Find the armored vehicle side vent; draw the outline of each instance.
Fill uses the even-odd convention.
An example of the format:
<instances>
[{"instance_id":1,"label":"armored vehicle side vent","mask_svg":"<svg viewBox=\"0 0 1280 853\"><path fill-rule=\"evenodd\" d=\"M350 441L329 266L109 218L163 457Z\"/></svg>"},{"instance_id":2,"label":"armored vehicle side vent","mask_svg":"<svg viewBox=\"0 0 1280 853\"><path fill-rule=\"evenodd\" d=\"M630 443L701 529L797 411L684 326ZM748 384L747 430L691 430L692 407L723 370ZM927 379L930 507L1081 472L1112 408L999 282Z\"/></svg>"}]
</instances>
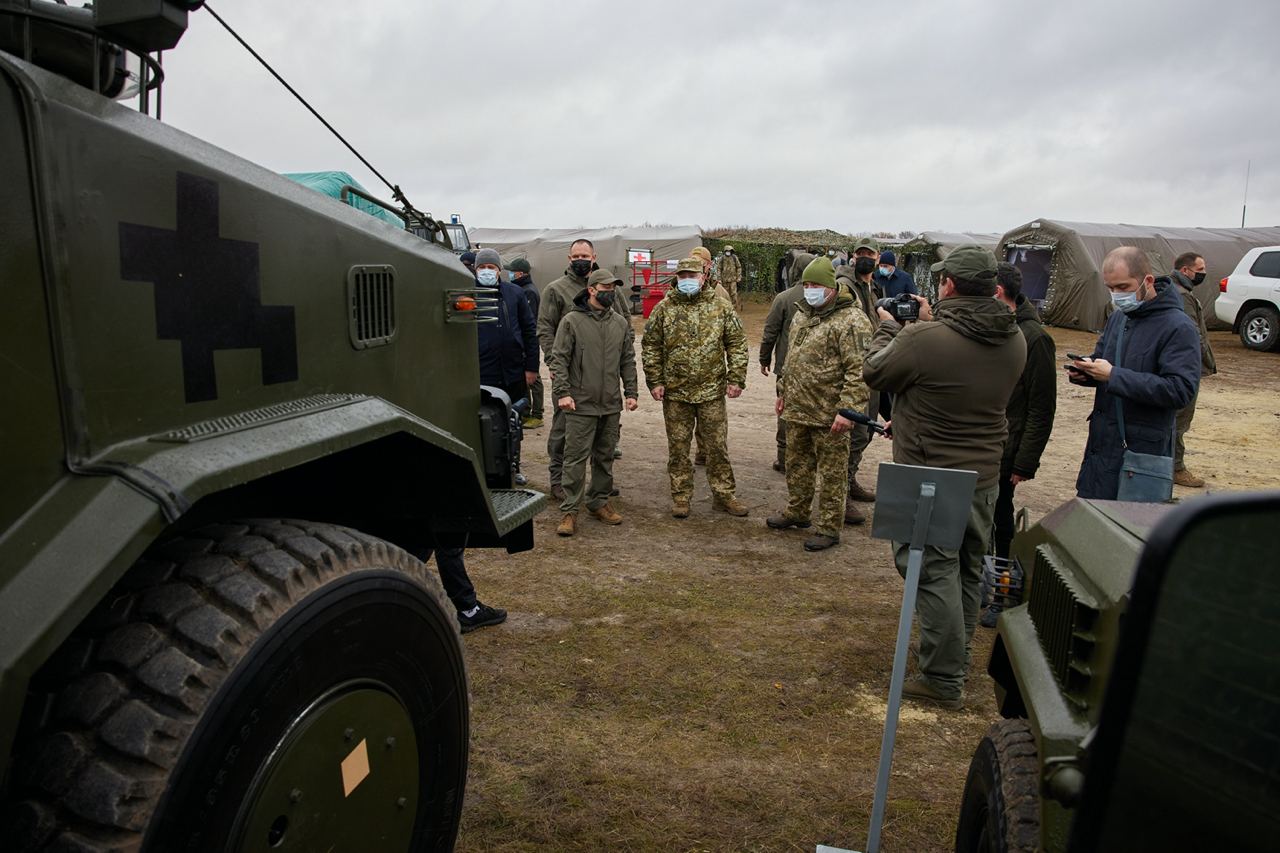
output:
<instances>
[{"instance_id":1,"label":"armored vehicle side vent","mask_svg":"<svg viewBox=\"0 0 1280 853\"><path fill-rule=\"evenodd\" d=\"M349 333L352 346L358 350L390 344L396 333L395 268L389 265L358 265L351 268L348 273Z\"/></svg>"},{"instance_id":2,"label":"armored vehicle side vent","mask_svg":"<svg viewBox=\"0 0 1280 853\"><path fill-rule=\"evenodd\" d=\"M152 436L151 441L178 443L190 443L302 415L346 405L368 399L366 395L352 394L319 394L196 423L178 430Z\"/></svg>"},{"instance_id":3,"label":"armored vehicle side vent","mask_svg":"<svg viewBox=\"0 0 1280 853\"><path fill-rule=\"evenodd\" d=\"M1041 545L1036 549L1034 569L1027 596L1029 613L1048 661L1068 701L1079 711L1086 709L1086 696L1092 675L1091 665L1096 641L1094 631L1098 610L1096 601L1075 579L1062 560L1049 545Z\"/></svg>"}]
</instances>

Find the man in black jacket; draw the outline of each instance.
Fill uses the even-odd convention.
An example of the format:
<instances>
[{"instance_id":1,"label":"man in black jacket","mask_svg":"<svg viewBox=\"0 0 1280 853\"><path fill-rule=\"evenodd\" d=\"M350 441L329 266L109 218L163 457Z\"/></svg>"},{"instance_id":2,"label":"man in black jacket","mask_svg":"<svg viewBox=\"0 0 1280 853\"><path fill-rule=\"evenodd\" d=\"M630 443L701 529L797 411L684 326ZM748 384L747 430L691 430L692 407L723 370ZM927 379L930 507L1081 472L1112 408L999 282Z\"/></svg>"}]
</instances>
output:
<instances>
[{"instance_id":1,"label":"man in black jacket","mask_svg":"<svg viewBox=\"0 0 1280 853\"><path fill-rule=\"evenodd\" d=\"M536 324L539 312L540 295L531 277L531 266L526 258L517 258L509 261L506 265L512 283L519 287L528 304ZM529 393L530 409L524 414L523 426L527 429L535 429L543 426L544 396L544 389L540 374L536 374L534 379L529 384Z\"/></svg>"},{"instance_id":2,"label":"man in black jacket","mask_svg":"<svg viewBox=\"0 0 1280 853\"><path fill-rule=\"evenodd\" d=\"M509 396L512 406L527 397L529 387L538 377L539 357L535 321L529 305L519 287L501 279L501 260L496 250L485 248L476 253L476 280L480 287L496 290L498 323L478 323L477 332L481 383L501 388ZM518 459L516 483L523 486L525 478L518 470Z\"/></svg>"},{"instance_id":3,"label":"man in black jacket","mask_svg":"<svg viewBox=\"0 0 1280 853\"><path fill-rule=\"evenodd\" d=\"M1175 260L1174 269L1170 277L1178 287L1185 313L1197 327L1201 347L1202 375L1217 373L1216 362L1208 337L1203 308L1193 290L1205 280L1207 272L1204 257L1194 252L1185 252ZM1202 488L1206 482L1185 467L1185 434L1189 429L1195 413L1197 397L1193 397L1190 403L1177 412L1174 466L1174 483L1185 487Z\"/></svg>"},{"instance_id":4,"label":"man in black jacket","mask_svg":"<svg viewBox=\"0 0 1280 853\"><path fill-rule=\"evenodd\" d=\"M1097 388L1085 451L1077 482L1078 497L1116 500L1125 446L1137 453L1173 456L1175 412L1189 404L1198 391L1201 367L1201 353L1196 327L1186 315L1176 286L1168 277L1154 278L1147 255L1136 247L1123 246L1111 251L1103 261L1103 279L1117 310L1110 316L1091 357L1075 361L1068 369L1071 383ZM1121 435L1116 401L1123 407L1125 435ZM1118 364L1116 357L1118 339L1123 330L1123 351Z\"/></svg>"}]
</instances>

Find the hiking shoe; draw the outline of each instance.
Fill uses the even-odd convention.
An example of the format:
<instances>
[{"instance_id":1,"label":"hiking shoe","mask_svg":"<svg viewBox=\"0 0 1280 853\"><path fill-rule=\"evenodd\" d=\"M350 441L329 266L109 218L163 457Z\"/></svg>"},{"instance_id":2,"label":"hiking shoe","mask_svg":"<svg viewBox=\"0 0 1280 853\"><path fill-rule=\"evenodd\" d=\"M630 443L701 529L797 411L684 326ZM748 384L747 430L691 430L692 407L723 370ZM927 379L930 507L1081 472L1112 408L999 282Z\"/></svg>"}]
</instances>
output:
<instances>
[{"instance_id":1,"label":"hiking shoe","mask_svg":"<svg viewBox=\"0 0 1280 853\"><path fill-rule=\"evenodd\" d=\"M610 492L610 497L615 497L620 496L620 489L617 487L613 487Z\"/></svg>"},{"instance_id":2,"label":"hiking shoe","mask_svg":"<svg viewBox=\"0 0 1280 853\"><path fill-rule=\"evenodd\" d=\"M573 536L576 531L576 521L577 517L576 513L565 513L557 529L557 534L566 537Z\"/></svg>"},{"instance_id":3,"label":"hiking shoe","mask_svg":"<svg viewBox=\"0 0 1280 853\"><path fill-rule=\"evenodd\" d=\"M623 518L620 514L613 510L609 503L607 503L595 509L590 511L592 515L602 522L611 525L616 525L621 523Z\"/></svg>"},{"instance_id":4,"label":"hiking shoe","mask_svg":"<svg viewBox=\"0 0 1280 853\"><path fill-rule=\"evenodd\" d=\"M748 507L735 497L731 497L723 500L717 498L713 500L712 506L713 510L724 512L737 517L746 517L749 513Z\"/></svg>"},{"instance_id":5,"label":"hiking shoe","mask_svg":"<svg viewBox=\"0 0 1280 853\"><path fill-rule=\"evenodd\" d=\"M766 519L767 526L773 529L780 530L788 529L793 527L801 529L807 529L812 525L809 519L796 519L786 515L785 513L780 513Z\"/></svg>"},{"instance_id":6,"label":"hiking shoe","mask_svg":"<svg viewBox=\"0 0 1280 853\"><path fill-rule=\"evenodd\" d=\"M675 518L687 518L690 513L690 502L687 500L673 500L671 515Z\"/></svg>"},{"instance_id":7,"label":"hiking shoe","mask_svg":"<svg viewBox=\"0 0 1280 853\"><path fill-rule=\"evenodd\" d=\"M521 420L523 429L536 429L541 428L544 424L543 418L538 417L526 417Z\"/></svg>"},{"instance_id":8,"label":"hiking shoe","mask_svg":"<svg viewBox=\"0 0 1280 853\"><path fill-rule=\"evenodd\" d=\"M705 465L706 461L706 457L705 452L699 451L695 454L694 463L696 465Z\"/></svg>"},{"instance_id":9,"label":"hiking shoe","mask_svg":"<svg viewBox=\"0 0 1280 853\"><path fill-rule=\"evenodd\" d=\"M555 483L550 486L549 491L549 495L557 504L564 501L566 494L561 484Z\"/></svg>"},{"instance_id":10,"label":"hiking shoe","mask_svg":"<svg viewBox=\"0 0 1280 853\"><path fill-rule=\"evenodd\" d=\"M1185 468L1174 472L1173 479L1173 484L1191 488L1202 488L1206 485L1204 479L1197 477Z\"/></svg>"},{"instance_id":11,"label":"hiking shoe","mask_svg":"<svg viewBox=\"0 0 1280 853\"><path fill-rule=\"evenodd\" d=\"M852 500L860 502L874 502L876 498L875 492L864 488L859 484L855 478L849 486L848 497Z\"/></svg>"},{"instance_id":12,"label":"hiking shoe","mask_svg":"<svg viewBox=\"0 0 1280 853\"><path fill-rule=\"evenodd\" d=\"M814 552L827 549L839 543L839 538L819 533L805 540L803 544L804 550Z\"/></svg>"},{"instance_id":13,"label":"hiking shoe","mask_svg":"<svg viewBox=\"0 0 1280 853\"><path fill-rule=\"evenodd\" d=\"M918 676L904 682L902 697L935 704L950 710L959 710L963 708L963 695L949 697L935 690L923 677Z\"/></svg>"},{"instance_id":14,"label":"hiking shoe","mask_svg":"<svg viewBox=\"0 0 1280 853\"><path fill-rule=\"evenodd\" d=\"M504 609L491 607L477 601L476 606L469 616L464 611L458 611L458 617L461 633L467 633L478 628L500 624L506 621L507 613Z\"/></svg>"},{"instance_id":15,"label":"hiking shoe","mask_svg":"<svg viewBox=\"0 0 1280 853\"><path fill-rule=\"evenodd\" d=\"M785 474L785 465L784 461L780 460L775 460L772 464L772 469L777 472Z\"/></svg>"},{"instance_id":16,"label":"hiking shoe","mask_svg":"<svg viewBox=\"0 0 1280 853\"><path fill-rule=\"evenodd\" d=\"M1003 608L999 605L989 605L982 613L979 620L979 624L985 628L995 628L996 626L998 617Z\"/></svg>"},{"instance_id":17,"label":"hiking shoe","mask_svg":"<svg viewBox=\"0 0 1280 853\"><path fill-rule=\"evenodd\" d=\"M528 484L528 478L520 472L517 472L514 476L513 480L516 486L524 486Z\"/></svg>"},{"instance_id":18,"label":"hiking shoe","mask_svg":"<svg viewBox=\"0 0 1280 853\"><path fill-rule=\"evenodd\" d=\"M859 525L865 523L867 517L851 502L847 502L844 514L843 523L846 525Z\"/></svg>"}]
</instances>

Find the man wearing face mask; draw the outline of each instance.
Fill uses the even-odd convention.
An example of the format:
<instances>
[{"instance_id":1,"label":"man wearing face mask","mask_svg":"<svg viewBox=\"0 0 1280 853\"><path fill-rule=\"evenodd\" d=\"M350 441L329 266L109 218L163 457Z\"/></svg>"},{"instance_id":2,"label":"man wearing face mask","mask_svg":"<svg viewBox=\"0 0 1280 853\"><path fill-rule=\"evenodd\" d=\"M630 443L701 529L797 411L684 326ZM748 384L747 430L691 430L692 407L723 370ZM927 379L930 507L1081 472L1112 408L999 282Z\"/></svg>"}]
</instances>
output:
<instances>
[{"instance_id":1,"label":"man wearing face mask","mask_svg":"<svg viewBox=\"0 0 1280 853\"><path fill-rule=\"evenodd\" d=\"M569 265L563 276L550 283L542 292L537 321L537 336L548 364L558 328L562 320L573 308L574 300L586 291L588 275L598 268L594 246L590 240L580 239L571 244L568 255ZM550 496L557 501L563 500L562 476L565 440L565 420L563 412L556 406L554 412L548 443ZM624 303L611 292L610 307L629 323L629 314Z\"/></svg>"},{"instance_id":2,"label":"man wearing face mask","mask_svg":"<svg viewBox=\"0 0 1280 853\"><path fill-rule=\"evenodd\" d=\"M476 282L482 288L495 290L498 298L498 323L478 323L477 330L481 384L499 387L506 392L512 405L528 397L528 387L538 376L539 357L534 318L527 301L517 286L500 279L501 262L498 253L492 249L482 249L475 254ZM524 475L517 470L516 481L520 486L526 482Z\"/></svg>"},{"instance_id":3,"label":"man wearing face mask","mask_svg":"<svg viewBox=\"0 0 1280 853\"><path fill-rule=\"evenodd\" d=\"M786 363L774 409L787 423L786 467L788 507L765 521L770 528L781 530L815 526L815 533L802 545L806 551L821 551L839 543L846 503L846 475L852 422L837 414L838 409L864 410L869 393L862 379L863 356L872 333L871 325L848 291L836 286L834 270L828 257L815 258L803 271L804 300L790 326ZM816 492L817 512L812 516Z\"/></svg>"},{"instance_id":4,"label":"man wearing face mask","mask_svg":"<svg viewBox=\"0 0 1280 853\"><path fill-rule=\"evenodd\" d=\"M720 282L723 286L735 310L739 310L740 306L738 289L743 277L742 265L732 245L725 245L720 263L719 272Z\"/></svg>"},{"instance_id":5,"label":"man wearing face mask","mask_svg":"<svg viewBox=\"0 0 1280 853\"><path fill-rule=\"evenodd\" d=\"M1194 252L1185 252L1176 259L1171 277L1181 294L1184 311L1197 327L1201 350L1202 375L1216 374L1216 360L1209 341L1202 307L1194 292L1194 288L1206 279L1206 265L1203 257ZM1176 421L1176 436L1174 460L1174 483L1185 487L1202 488L1205 484L1203 479L1192 474L1185 466L1185 434L1189 429L1196 409L1196 396L1190 403L1178 411Z\"/></svg>"},{"instance_id":6,"label":"man wearing face mask","mask_svg":"<svg viewBox=\"0 0 1280 853\"><path fill-rule=\"evenodd\" d=\"M519 287L536 322L539 315L540 296L531 276L531 266L526 258L517 258L508 262L505 268L509 272L511 283ZM529 387L529 397L530 407L524 418L523 425L526 429L535 429L543 426L544 396L544 389L541 376L537 375Z\"/></svg>"},{"instance_id":7,"label":"man wearing face mask","mask_svg":"<svg viewBox=\"0 0 1280 853\"><path fill-rule=\"evenodd\" d=\"M1154 278L1147 255L1137 247L1123 246L1111 251L1103 261L1102 276L1116 310L1111 314L1090 358L1074 361L1068 368L1071 383L1096 388L1086 447L1076 486L1079 497L1114 501L1118 493L1120 472L1126 447L1136 453L1172 456L1176 413L1197 396L1203 358L1195 325L1185 313L1177 286L1169 277ZM1122 437L1116 402L1123 408L1124 433ZM1123 338L1120 363L1115 363L1121 334Z\"/></svg>"},{"instance_id":8,"label":"man wearing face mask","mask_svg":"<svg viewBox=\"0 0 1280 853\"><path fill-rule=\"evenodd\" d=\"M992 251L970 243L957 248L930 270L938 275L940 299L933 310L922 296L913 296L920 305L919 321L902 326L884 309L878 309L879 322L862 373L869 386L893 393L893 462L979 473L960 549L925 548L916 604L920 637L918 657L920 676L904 684L903 696L957 710L963 706L962 691L970 656L969 649L980 612L982 558L988 554L1002 454L1007 431L1006 406L1026 363L1026 344L1012 311L996 299L997 263ZM894 542L894 555L899 574L906 577L908 542Z\"/></svg>"},{"instance_id":9,"label":"man wearing face mask","mask_svg":"<svg viewBox=\"0 0 1280 853\"><path fill-rule=\"evenodd\" d=\"M880 288L886 298L891 298L906 293L914 295L919 294L913 278L910 274L896 268L896 257L893 251L885 250L880 255L879 262L875 275L876 286Z\"/></svg>"},{"instance_id":10,"label":"man wearing face mask","mask_svg":"<svg viewBox=\"0 0 1280 853\"><path fill-rule=\"evenodd\" d=\"M733 306L733 302L729 294L713 274L714 265L710 251L705 246L697 246L691 252L691 256L697 258L701 263L703 271L703 282L709 282L715 295ZM698 460L700 465L702 460Z\"/></svg>"},{"instance_id":11,"label":"man wearing face mask","mask_svg":"<svg viewBox=\"0 0 1280 853\"><path fill-rule=\"evenodd\" d=\"M867 316L873 327L878 323L875 303L881 297L873 279L879 252L877 244L871 238L863 237L854 245L853 266L846 265L837 268L837 283L849 289L856 297L858 305ZM875 492L862 486L856 479L865 450L869 446L872 436L871 428L856 423L851 432L847 477L849 500L846 504L845 523L851 525L864 523L866 518L853 502L875 502ZM875 418L880 410L880 393L871 389L866 414L870 417Z\"/></svg>"},{"instance_id":12,"label":"man wearing face mask","mask_svg":"<svg viewBox=\"0 0 1280 853\"><path fill-rule=\"evenodd\" d=\"M747 516L748 508L735 497L736 486L727 448L728 427L725 397L739 398L745 385L748 351L741 323L731 307L706 287L700 261L692 256L678 263L676 287L656 306L646 324L642 344L642 361L646 382L654 399L662 402L669 449L668 468L672 498L672 517L688 518L694 483L689 458L691 440L696 430L700 446L706 453L706 475L713 497L712 508L736 516Z\"/></svg>"},{"instance_id":13,"label":"man wearing face mask","mask_svg":"<svg viewBox=\"0 0 1280 853\"><path fill-rule=\"evenodd\" d=\"M803 271L815 256L806 252L795 255L788 279L791 283L788 288L775 295L764 324L762 339L758 354L761 374L767 377L770 373L770 362L773 361L773 371L779 383L783 373L787 350L788 339L787 334L794 317L804 299ZM772 466L775 471L785 473L786 436L786 421L778 415L775 437L778 455Z\"/></svg>"}]
</instances>

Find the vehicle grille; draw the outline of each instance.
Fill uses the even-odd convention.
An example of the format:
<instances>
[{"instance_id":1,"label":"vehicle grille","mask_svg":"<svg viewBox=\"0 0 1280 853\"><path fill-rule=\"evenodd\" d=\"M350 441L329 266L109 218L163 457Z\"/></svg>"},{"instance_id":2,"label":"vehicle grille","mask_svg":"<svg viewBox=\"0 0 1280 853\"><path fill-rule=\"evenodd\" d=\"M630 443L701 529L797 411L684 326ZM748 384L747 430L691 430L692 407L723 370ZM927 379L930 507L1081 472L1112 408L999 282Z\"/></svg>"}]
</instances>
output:
<instances>
[{"instance_id":1,"label":"vehicle grille","mask_svg":"<svg viewBox=\"0 0 1280 853\"><path fill-rule=\"evenodd\" d=\"M395 282L395 269L389 265L363 265L352 267L348 274L349 324L350 339L354 348L362 349L389 344L396 333Z\"/></svg>"},{"instance_id":2,"label":"vehicle grille","mask_svg":"<svg viewBox=\"0 0 1280 853\"><path fill-rule=\"evenodd\" d=\"M1094 632L1098 612L1096 602L1063 567L1063 562L1047 544L1036 549L1034 568L1027 596L1029 613L1050 666L1068 702L1081 712L1087 708L1087 692L1092 674L1091 666L1096 640Z\"/></svg>"}]
</instances>

